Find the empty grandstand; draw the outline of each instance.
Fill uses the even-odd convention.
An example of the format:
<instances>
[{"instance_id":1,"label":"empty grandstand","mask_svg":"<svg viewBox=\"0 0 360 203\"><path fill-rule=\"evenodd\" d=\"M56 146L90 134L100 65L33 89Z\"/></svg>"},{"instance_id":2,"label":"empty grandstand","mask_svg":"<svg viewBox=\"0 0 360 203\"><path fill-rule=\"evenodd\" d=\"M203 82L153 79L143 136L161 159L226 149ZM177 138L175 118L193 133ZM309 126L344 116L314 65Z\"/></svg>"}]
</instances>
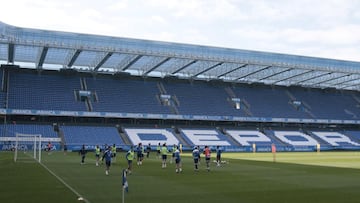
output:
<instances>
[{"instance_id":1,"label":"empty grandstand","mask_svg":"<svg viewBox=\"0 0 360 203\"><path fill-rule=\"evenodd\" d=\"M141 40L21 28L0 23L0 53L1 71L0 111L2 121L0 143L2 150L11 149L14 133L42 134L46 138L55 138L60 148L66 145L71 149L76 150L84 144L91 148L96 145L114 144L125 149L140 142L146 144L150 143L154 148L159 143L182 144L186 150L196 146L222 146L228 151L271 151L271 144L275 144L280 151L314 151L319 143L323 150L360 150L360 82L359 62L346 61L232 49Z\"/></svg>"}]
</instances>

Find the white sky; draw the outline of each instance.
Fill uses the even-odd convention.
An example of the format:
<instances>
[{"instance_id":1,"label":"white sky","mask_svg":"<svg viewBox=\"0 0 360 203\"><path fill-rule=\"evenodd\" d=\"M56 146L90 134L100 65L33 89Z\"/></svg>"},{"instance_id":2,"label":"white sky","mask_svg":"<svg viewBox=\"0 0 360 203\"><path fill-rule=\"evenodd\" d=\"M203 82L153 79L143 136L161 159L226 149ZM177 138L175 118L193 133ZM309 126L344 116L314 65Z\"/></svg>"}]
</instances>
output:
<instances>
[{"instance_id":1,"label":"white sky","mask_svg":"<svg viewBox=\"0 0 360 203\"><path fill-rule=\"evenodd\" d=\"M5 0L1 2L0 21L14 26L83 33L165 41L262 51L349 60L360 61L360 1L355 0L227 0L107 0Z\"/></svg>"}]
</instances>

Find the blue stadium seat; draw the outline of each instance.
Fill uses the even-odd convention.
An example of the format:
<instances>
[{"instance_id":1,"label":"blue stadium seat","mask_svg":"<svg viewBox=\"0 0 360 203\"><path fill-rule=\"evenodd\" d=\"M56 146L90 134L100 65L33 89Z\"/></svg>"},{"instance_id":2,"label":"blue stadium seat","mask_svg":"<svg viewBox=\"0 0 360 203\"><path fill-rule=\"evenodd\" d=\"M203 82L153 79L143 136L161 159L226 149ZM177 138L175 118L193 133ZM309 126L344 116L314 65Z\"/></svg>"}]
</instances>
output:
<instances>
[{"instance_id":1,"label":"blue stadium seat","mask_svg":"<svg viewBox=\"0 0 360 203\"><path fill-rule=\"evenodd\" d=\"M22 73L11 73L9 79L8 108L15 109L44 110L55 110L78 111L86 111L85 103L76 101L74 90L80 90L80 78L75 76L49 75L41 75Z\"/></svg>"},{"instance_id":2,"label":"blue stadium seat","mask_svg":"<svg viewBox=\"0 0 360 203\"><path fill-rule=\"evenodd\" d=\"M27 134L41 134L43 138L44 137L54 138L58 138L58 134L53 130L53 126L51 125L30 124L2 124L0 125L2 132L2 136L13 137L11 136L16 136L16 133Z\"/></svg>"},{"instance_id":3,"label":"blue stadium seat","mask_svg":"<svg viewBox=\"0 0 360 203\"><path fill-rule=\"evenodd\" d=\"M93 111L102 112L112 112L135 113L143 113L166 114L171 113L168 107L164 106L158 101L156 97L159 93L155 82L149 81L140 81L124 79L96 78L86 78L87 89L90 91L96 92L98 99L97 103L92 101Z\"/></svg>"},{"instance_id":4,"label":"blue stadium seat","mask_svg":"<svg viewBox=\"0 0 360 203\"><path fill-rule=\"evenodd\" d=\"M105 144L111 145L115 144L118 145L124 145L124 143L120 137L119 133L115 127L88 126L62 126L59 128L63 131L66 144L69 146L74 145L93 145L93 146L97 145L101 145L101 146Z\"/></svg>"},{"instance_id":5,"label":"blue stadium seat","mask_svg":"<svg viewBox=\"0 0 360 203\"><path fill-rule=\"evenodd\" d=\"M178 110L180 114L187 115L199 115L222 116L244 116L245 114L240 110L236 110L228 100L231 97L224 91L225 86L215 86L210 84L202 83L196 83L192 84L183 82L168 82L163 84L167 92L167 93L178 98L179 102Z\"/></svg>"}]
</instances>

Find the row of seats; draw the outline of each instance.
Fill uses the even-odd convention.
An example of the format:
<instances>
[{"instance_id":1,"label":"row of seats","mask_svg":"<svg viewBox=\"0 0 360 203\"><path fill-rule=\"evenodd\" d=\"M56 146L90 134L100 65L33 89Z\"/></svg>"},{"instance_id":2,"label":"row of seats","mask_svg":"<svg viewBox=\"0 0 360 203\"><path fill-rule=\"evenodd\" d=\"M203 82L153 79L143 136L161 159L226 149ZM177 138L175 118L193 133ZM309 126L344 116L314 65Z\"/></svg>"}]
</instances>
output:
<instances>
[{"instance_id":1,"label":"row of seats","mask_svg":"<svg viewBox=\"0 0 360 203\"><path fill-rule=\"evenodd\" d=\"M86 106L80 102L76 102L74 90L78 90L81 89L79 77L56 75L39 75L20 73L11 73L9 79L8 102L8 108L13 109L43 110L57 110L80 111L86 111Z\"/></svg>"},{"instance_id":2,"label":"row of seats","mask_svg":"<svg viewBox=\"0 0 360 203\"><path fill-rule=\"evenodd\" d=\"M98 101L92 103L94 111L105 112L115 112L138 113L151 113L166 114L170 113L169 108L164 106L160 105L156 97L159 92L156 86L155 82L138 81L126 80L116 80L97 78L86 78L87 89L91 91L96 92Z\"/></svg>"},{"instance_id":3,"label":"row of seats","mask_svg":"<svg viewBox=\"0 0 360 203\"><path fill-rule=\"evenodd\" d=\"M87 126L61 126L59 129L63 131L66 144L69 145L98 145L109 144L124 145L124 143L120 137L118 132L116 128L114 127L107 127Z\"/></svg>"},{"instance_id":4,"label":"row of seats","mask_svg":"<svg viewBox=\"0 0 360 203\"><path fill-rule=\"evenodd\" d=\"M58 134L56 133L51 125L42 125L34 124L36 125L22 124L0 124L0 135L3 137L15 137L17 133L20 134L40 134L44 137L53 138L57 138Z\"/></svg>"}]
</instances>

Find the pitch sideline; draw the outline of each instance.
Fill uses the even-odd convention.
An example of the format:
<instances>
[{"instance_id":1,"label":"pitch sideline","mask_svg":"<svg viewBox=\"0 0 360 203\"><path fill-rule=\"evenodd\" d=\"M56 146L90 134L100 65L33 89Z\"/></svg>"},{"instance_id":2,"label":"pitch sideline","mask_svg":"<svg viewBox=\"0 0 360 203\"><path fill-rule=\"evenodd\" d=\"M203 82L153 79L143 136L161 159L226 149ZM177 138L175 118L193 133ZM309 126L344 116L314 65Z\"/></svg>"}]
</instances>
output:
<instances>
[{"instance_id":1,"label":"pitch sideline","mask_svg":"<svg viewBox=\"0 0 360 203\"><path fill-rule=\"evenodd\" d=\"M82 201L84 201L86 203L90 203L90 201L85 198L78 192L68 184L61 178L52 171L46 166L42 163L40 161L40 165L44 167L48 172L56 178L64 185L69 189L75 194L79 197L77 198L82 198L81 202Z\"/></svg>"}]
</instances>

